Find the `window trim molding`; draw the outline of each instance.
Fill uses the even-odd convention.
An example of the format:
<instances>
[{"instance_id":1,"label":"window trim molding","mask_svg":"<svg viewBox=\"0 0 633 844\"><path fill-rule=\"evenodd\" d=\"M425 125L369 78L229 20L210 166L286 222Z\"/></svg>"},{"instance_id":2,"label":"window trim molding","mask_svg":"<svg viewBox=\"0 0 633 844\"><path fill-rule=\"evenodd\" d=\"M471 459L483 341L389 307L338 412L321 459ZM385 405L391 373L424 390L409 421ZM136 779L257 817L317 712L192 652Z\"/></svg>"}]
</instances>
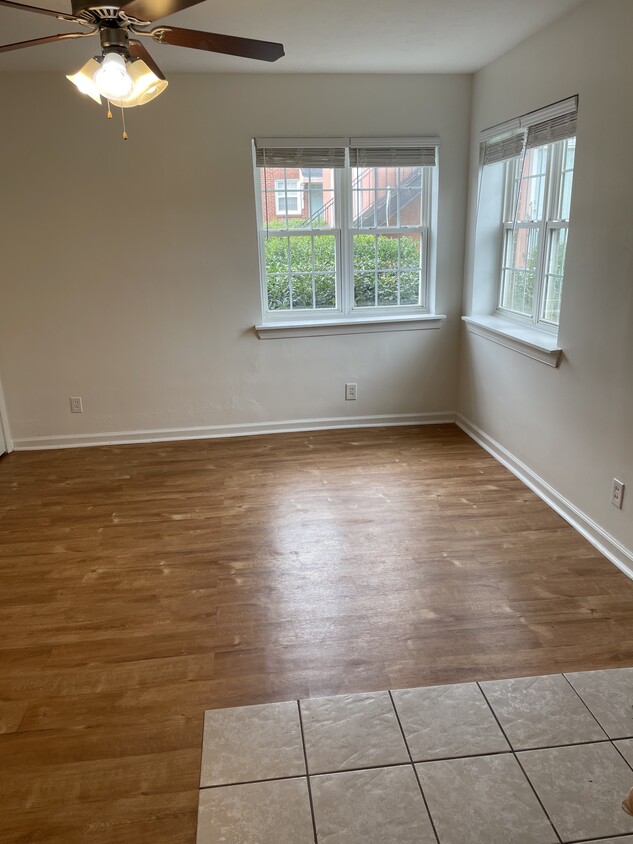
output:
<instances>
[{"instance_id":1,"label":"window trim molding","mask_svg":"<svg viewBox=\"0 0 633 844\"><path fill-rule=\"evenodd\" d=\"M259 339L284 339L302 336L316 336L377 333L400 331L425 330L439 329L446 319L446 315L411 313L386 316L341 318L339 315L335 318L316 320L312 319L277 322L266 322L255 325L254 329Z\"/></svg>"},{"instance_id":2,"label":"window trim molding","mask_svg":"<svg viewBox=\"0 0 633 844\"><path fill-rule=\"evenodd\" d=\"M416 318L422 323L446 318L434 313L436 292L437 254L436 242L439 217L439 174L440 138L436 136L398 138L393 137L359 138L253 138L252 155L256 211L261 320L255 327L257 334L267 326L275 327L281 324L289 330L294 326L303 334L305 325L333 324L340 329L345 324L371 325L379 323L392 324L401 320L409 325ZM371 317L366 317L367 307L355 307L353 301L353 287L350 291L344 277L351 269L345 266L344 252L349 252L347 259L351 263L353 250L341 248L347 227L350 239L355 231L350 220L346 227L340 225L326 231L306 230L306 234L335 234L337 243L336 293L339 307L332 309L273 311L267 309L267 287L265 271L264 244L266 230L263 224L260 194L259 170L256 159L257 148L267 146L279 148L321 147L344 144L346 148L346 163L344 168L334 168L334 195L336 219L339 224L351 211L351 187L345 182L345 176L351 169L348 151L352 144L360 141L367 147L400 146L407 148L433 145L436 149L436 164L427 178L423 178L422 201L429 204L428 223L422 235L425 246L424 264L421 268L422 274L421 305L386 306L373 308ZM331 333L355 333L339 330Z\"/></svg>"},{"instance_id":3,"label":"window trim molding","mask_svg":"<svg viewBox=\"0 0 633 844\"><path fill-rule=\"evenodd\" d=\"M532 324L529 325L495 315L471 315L462 317L469 332L482 337L554 368L559 366L562 354L556 335L551 332L540 329Z\"/></svg>"}]
</instances>

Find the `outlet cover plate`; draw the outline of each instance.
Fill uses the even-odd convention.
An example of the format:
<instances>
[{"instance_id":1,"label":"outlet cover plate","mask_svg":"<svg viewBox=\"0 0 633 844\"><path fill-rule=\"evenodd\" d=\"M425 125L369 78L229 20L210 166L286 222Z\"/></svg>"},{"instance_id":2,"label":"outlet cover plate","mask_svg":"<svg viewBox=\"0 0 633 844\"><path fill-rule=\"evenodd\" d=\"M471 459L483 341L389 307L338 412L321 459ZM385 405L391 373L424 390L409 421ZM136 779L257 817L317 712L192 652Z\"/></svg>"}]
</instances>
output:
<instances>
[{"instance_id":1,"label":"outlet cover plate","mask_svg":"<svg viewBox=\"0 0 633 844\"><path fill-rule=\"evenodd\" d=\"M615 478L613 479L612 494L611 503L617 508L621 510L622 508L623 497L625 486L623 482Z\"/></svg>"}]
</instances>

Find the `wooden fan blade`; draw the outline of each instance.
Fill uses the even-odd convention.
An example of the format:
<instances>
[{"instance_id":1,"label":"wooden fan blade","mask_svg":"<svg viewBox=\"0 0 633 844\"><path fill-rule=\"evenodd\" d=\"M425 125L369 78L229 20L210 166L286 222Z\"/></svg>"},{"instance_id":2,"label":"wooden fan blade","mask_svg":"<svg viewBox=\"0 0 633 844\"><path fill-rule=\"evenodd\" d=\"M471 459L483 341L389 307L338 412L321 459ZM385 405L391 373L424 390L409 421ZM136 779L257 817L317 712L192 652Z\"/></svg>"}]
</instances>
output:
<instances>
[{"instance_id":1,"label":"wooden fan blade","mask_svg":"<svg viewBox=\"0 0 633 844\"><path fill-rule=\"evenodd\" d=\"M120 8L128 15L143 21L154 21L204 2L204 0L132 0Z\"/></svg>"},{"instance_id":2,"label":"wooden fan blade","mask_svg":"<svg viewBox=\"0 0 633 844\"><path fill-rule=\"evenodd\" d=\"M75 38L86 37L87 33L83 32L77 33L62 33L31 40L4 45L0 45L0 53L53 42L66 39Z\"/></svg>"},{"instance_id":3,"label":"wooden fan blade","mask_svg":"<svg viewBox=\"0 0 633 844\"><path fill-rule=\"evenodd\" d=\"M285 55L283 45L279 43L263 41L173 27L162 27L152 30L149 34L159 43L208 51L266 61L273 62Z\"/></svg>"},{"instance_id":4,"label":"wooden fan blade","mask_svg":"<svg viewBox=\"0 0 633 844\"><path fill-rule=\"evenodd\" d=\"M153 72L155 76L162 80L166 78L152 57L141 42L134 40L129 40L129 52L132 57L143 60L152 72Z\"/></svg>"},{"instance_id":5,"label":"wooden fan blade","mask_svg":"<svg viewBox=\"0 0 633 844\"><path fill-rule=\"evenodd\" d=\"M26 5L20 3L12 2L12 0L0 0L0 5L3 6L12 8L51 16L61 20L76 22L83 22L77 17L65 13L38 7Z\"/></svg>"}]
</instances>

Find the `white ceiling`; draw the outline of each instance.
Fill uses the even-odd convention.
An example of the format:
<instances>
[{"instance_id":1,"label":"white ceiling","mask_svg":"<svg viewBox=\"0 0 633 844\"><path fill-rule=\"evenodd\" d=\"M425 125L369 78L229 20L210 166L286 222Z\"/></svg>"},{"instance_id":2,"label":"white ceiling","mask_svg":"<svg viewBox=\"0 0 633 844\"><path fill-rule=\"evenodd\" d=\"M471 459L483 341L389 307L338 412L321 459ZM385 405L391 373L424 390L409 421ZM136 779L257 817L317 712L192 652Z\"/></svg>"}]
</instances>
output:
<instances>
[{"instance_id":1,"label":"white ceiling","mask_svg":"<svg viewBox=\"0 0 633 844\"><path fill-rule=\"evenodd\" d=\"M273 64L148 43L155 58L164 71L225 72L281 72L440 73L473 72L586 0L390 0L317 0L298 2L294 0L209 0L162 21L189 28L282 42L287 56ZM98 51L97 38L68 41L0 54L0 71L59 69L69 73ZM0 7L0 43L5 44L77 28L46 16ZM31 0L39 6L70 12L70 0Z\"/></svg>"}]
</instances>

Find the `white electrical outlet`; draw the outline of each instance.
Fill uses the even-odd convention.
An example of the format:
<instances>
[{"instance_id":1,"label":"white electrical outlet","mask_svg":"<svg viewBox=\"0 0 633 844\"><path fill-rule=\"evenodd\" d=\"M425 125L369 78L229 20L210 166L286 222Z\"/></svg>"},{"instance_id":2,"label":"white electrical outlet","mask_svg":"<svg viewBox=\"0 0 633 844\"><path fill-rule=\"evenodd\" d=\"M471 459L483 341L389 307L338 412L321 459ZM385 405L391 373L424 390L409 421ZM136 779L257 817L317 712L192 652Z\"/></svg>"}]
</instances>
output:
<instances>
[{"instance_id":1,"label":"white electrical outlet","mask_svg":"<svg viewBox=\"0 0 633 844\"><path fill-rule=\"evenodd\" d=\"M357 399L357 383L345 383L345 400L351 401Z\"/></svg>"},{"instance_id":2,"label":"white electrical outlet","mask_svg":"<svg viewBox=\"0 0 633 844\"><path fill-rule=\"evenodd\" d=\"M71 413L83 413L83 406L81 397L70 397L70 405Z\"/></svg>"},{"instance_id":3,"label":"white electrical outlet","mask_svg":"<svg viewBox=\"0 0 633 844\"><path fill-rule=\"evenodd\" d=\"M621 481L615 478L613 480L611 503L619 509L622 509L623 493L624 495L625 484Z\"/></svg>"}]
</instances>

